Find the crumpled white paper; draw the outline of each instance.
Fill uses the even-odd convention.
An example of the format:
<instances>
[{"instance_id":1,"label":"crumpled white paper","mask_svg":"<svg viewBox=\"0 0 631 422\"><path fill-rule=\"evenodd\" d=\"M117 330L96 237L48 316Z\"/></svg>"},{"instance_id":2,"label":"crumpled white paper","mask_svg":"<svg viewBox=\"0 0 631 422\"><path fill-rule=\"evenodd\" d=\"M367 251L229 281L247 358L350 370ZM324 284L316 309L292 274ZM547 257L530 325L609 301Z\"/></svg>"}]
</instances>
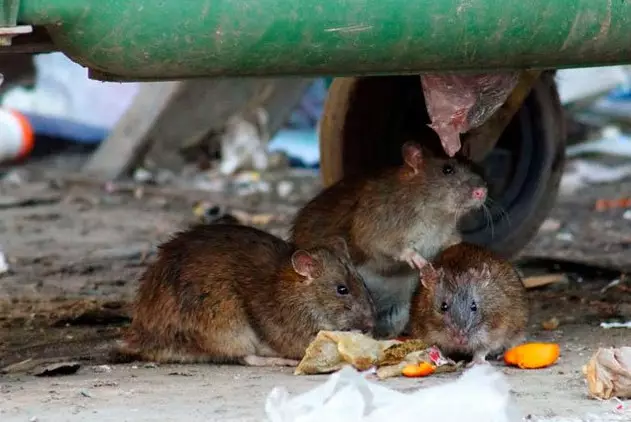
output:
<instances>
[{"instance_id":1,"label":"crumpled white paper","mask_svg":"<svg viewBox=\"0 0 631 422\"><path fill-rule=\"evenodd\" d=\"M433 387L423 388L411 394L402 393L367 380L364 375L349 366L330 376L325 383L303 394L293 397L282 387L276 387L268 396L265 408L268 422L388 422L394 420L398 422L438 421L443 422L515 422L521 420L519 413L511 401L508 384L501 373L489 366L475 366L468 370L457 380Z\"/></svg>"}]
</instances>

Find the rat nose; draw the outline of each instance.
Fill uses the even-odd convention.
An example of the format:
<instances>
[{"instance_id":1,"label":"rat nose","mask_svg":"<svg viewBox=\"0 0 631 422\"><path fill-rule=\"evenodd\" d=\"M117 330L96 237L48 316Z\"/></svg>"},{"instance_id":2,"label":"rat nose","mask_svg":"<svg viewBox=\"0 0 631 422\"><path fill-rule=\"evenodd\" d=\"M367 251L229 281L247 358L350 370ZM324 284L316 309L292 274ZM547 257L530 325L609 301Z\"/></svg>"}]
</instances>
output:
<instances>
[{"instance_id":1,"label":"rat nose","mask_svg":"<svg viewBox=\"0 0 631 422\"><path fill-rule=\"evenodd\" d=\"M481 187L479 188L475 188L472 193L473 198L478 200L482 200L486 198L487 193L487 189L485 187Z\"/></svg>"},{"instance_id":2,"label":"rat nose","mask_svg":"<svg viewBox=\"0 0 631 422\"><path fill-rule=\"evenodd\" d=\"M367 316L363 319L362 324L362 333L365 334L370 334L373 332L375 324L374 319L372 316Z\"/></svg>"}]
</instances>

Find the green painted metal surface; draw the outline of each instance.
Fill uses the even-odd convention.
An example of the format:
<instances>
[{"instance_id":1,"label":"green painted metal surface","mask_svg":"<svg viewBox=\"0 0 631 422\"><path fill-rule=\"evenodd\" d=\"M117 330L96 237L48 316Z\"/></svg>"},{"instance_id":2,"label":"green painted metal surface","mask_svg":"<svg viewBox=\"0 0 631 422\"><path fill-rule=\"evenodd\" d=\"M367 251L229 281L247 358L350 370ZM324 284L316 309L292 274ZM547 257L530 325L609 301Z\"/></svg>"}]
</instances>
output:
<instances>
[{"instance_id":1,"label":"green painted metal surface","mask_svg":"<svg viewBox=\"0 0 631 422\"><path fill-rule=\"evenodd\" d=\"M23 23L46 26L58 47L75 60L103 73L133 79L170 78L229 75L262 75L383 74L439 70L502 69L533 67L567 67L631 62L631 0L247 0L20 0L19 20Z\"/></svg>"}]
</instances>

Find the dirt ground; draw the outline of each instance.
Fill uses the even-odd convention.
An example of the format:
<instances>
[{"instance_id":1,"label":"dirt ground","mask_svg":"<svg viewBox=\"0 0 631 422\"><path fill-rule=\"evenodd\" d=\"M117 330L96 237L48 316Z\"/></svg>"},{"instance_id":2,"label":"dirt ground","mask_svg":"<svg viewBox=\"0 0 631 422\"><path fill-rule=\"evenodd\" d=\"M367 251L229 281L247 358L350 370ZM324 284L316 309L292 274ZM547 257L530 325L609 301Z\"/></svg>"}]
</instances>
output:
<instances>
[{"instance_id":1,"label":"dirt ground","mask_svg":"<svg viewBox=\"0 0 631 422\"><path fill-rule=\"evenodd\" d=\"M291 393L303 392L326 380L324 376L294 377L288 369L198 365L183 366L115 365L107 363L107 352L129 320L129 301L133 296L137 277L151 259L156 245L196 218L192 210L198 200L229 204L246 215L257 217L259 225L283 236L294 209L318 187L310 175L310 186L299 197L273 203L259 198L217 195L193 190L127 186L115 190L84 183L67 183L44 176L13 185L5 182L0 188L0 247L9 261L10 271L0 278L0 368L6 368L0 378L0 421L147 421L212 420L262 420L265 398L274 386L285 385ZM618 403L589 400L581 368L598 347L631 345L631 329L600 329L600 321L631 320L631 285L624 282L606 287L631 265L631 221L623 218L624 210L593 212L593 202L600 197L613 198L631 193L631 182L585 190L560 199L547 224L521 257L524 271L537 274L552 272L568 273L568 281L530 291L532 322L529 339L560 342L563 355L556 366L543 370L523 371L496 366L507 374L517 406L526 414L543 417L563 416L572 417L611 412ZM34 376L48 363L77 360L81 366L76 374L52 377ZM454 379L452 373L422 380L398 379L385 382L389 386L405 391ZM542 323L554 317L560 322L557 329L543 330ZM573 264L549 264L550 258L568 260Z\"/></svg>"}]
</instances>

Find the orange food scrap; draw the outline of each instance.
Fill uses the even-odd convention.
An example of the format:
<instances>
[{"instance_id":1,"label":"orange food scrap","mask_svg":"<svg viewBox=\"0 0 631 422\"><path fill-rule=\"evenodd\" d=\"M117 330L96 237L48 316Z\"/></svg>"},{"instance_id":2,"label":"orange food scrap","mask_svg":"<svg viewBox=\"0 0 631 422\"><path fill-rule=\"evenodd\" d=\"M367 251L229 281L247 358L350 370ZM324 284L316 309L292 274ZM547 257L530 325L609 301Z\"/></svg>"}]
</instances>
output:
<instances>
[{"instance_id":1,"label":"orange food scrap","mask_svg":"<svg viewBox=\"0 0 631 422\"><path fill-rule=\"evenodd\" d=\"M553 343L526 343L510 349L504 353L504 360L507 365L516 366L522 369L535 369L547 367L555 363L560 355L560 345Z\"/></svg>"},{"instance_id":2,"label":"orange food scrap","mask_svg":"<svg viewBox=\"0 0 631 422\"><path fill-rule=\"evenodd\" d=\"M406 365L402 370L402 374L406 377L423 377L428 376L434 373L435 369L434 365L426 362L421 362L418 364L414 364Z\"/></svg>"}]
</instances>

